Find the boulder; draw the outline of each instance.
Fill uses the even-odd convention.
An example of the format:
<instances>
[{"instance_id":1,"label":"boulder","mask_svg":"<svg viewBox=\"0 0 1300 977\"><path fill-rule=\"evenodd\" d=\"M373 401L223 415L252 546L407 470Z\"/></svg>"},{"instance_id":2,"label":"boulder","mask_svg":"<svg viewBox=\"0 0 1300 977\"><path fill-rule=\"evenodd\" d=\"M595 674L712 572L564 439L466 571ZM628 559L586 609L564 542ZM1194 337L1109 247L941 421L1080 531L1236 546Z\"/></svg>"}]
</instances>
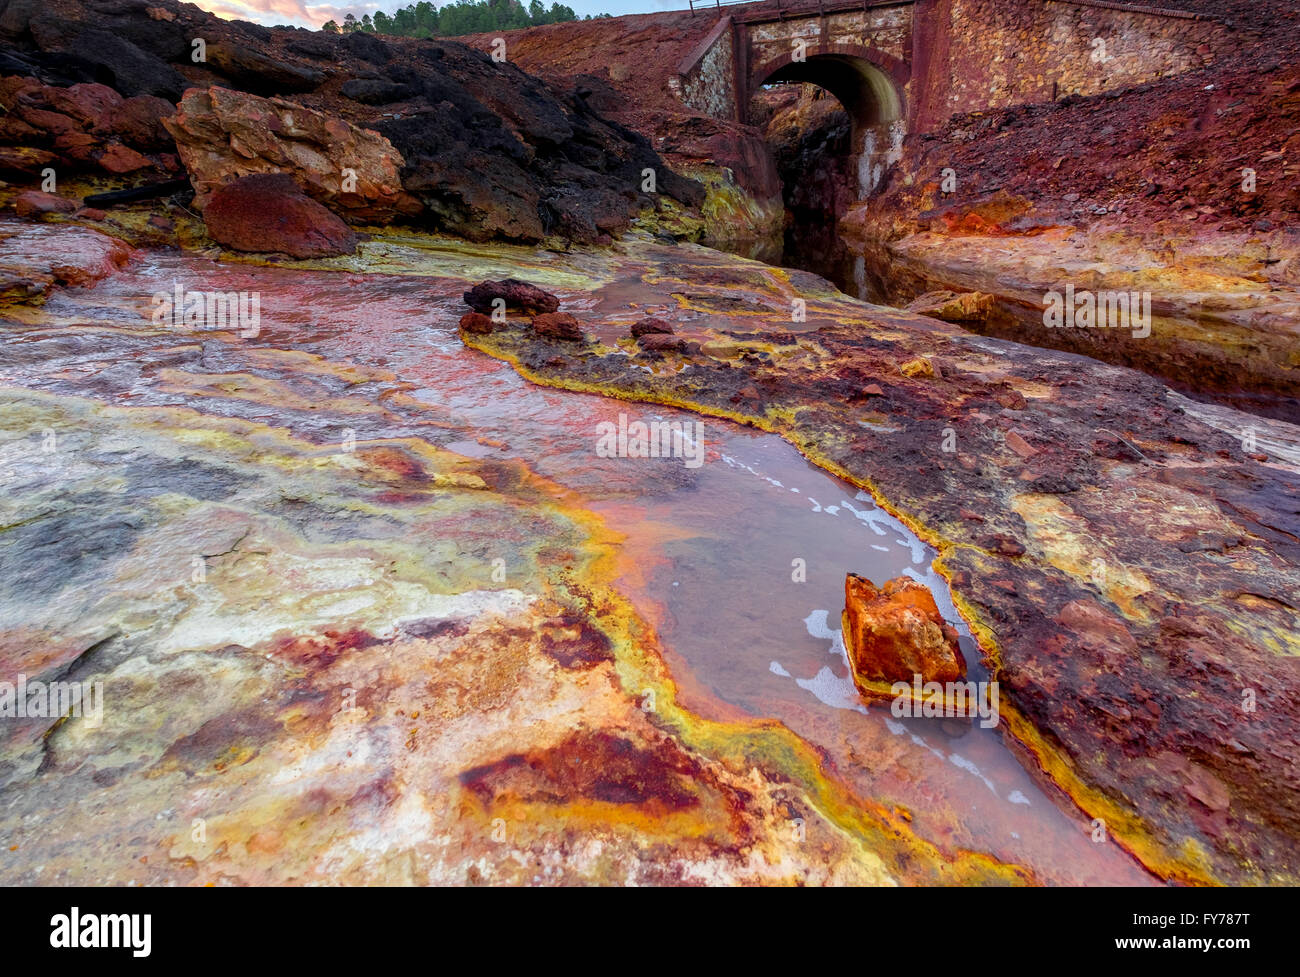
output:
<instances>
[{"instance_id":1,"label":"boulder","mask_svg":"<svg viewBox=\"0 0 1300 977\"><path fill-rule=\"evenodd\" d=\"M419 212L419 204L403 190L399 170L405 164L402 156L387 139L370 130L360 128L336 117L278 98L267 98L217 87L187 91L174 117L163 121L174 140L196 191L195 204L202 211L215 190L231 179L259 173L288 173L309 197L356 223L387 223L400 216Z\"/></svg>"},{"instance_id":2,"label":"boulder","mask_svg":"<svg viewBox=\"0 0 1300 977\"><path fill-rule=\"evenodd\" d=\"M515 279L505 279L498 281L487 281L479 283L463 295L465 303L479 313L491 313L494 308L494 300L504 299L506 309L519 311L528 314L555 313L561 304L556 296L530 283Z\"/></svg>"},{"instance_id":3,"label":"boulder","mask_svg":"<svg viewBox=\"0 0 1300 977\"><path fill-rule=\"evenodd\" d=\"M643 351L659 353L668 352L685 352L689 345L686 340L673 334L654 332L641 335L638 339L638 345Z\"/></svg>"},{"instance_id":4,"label":"boulder","mask_svg":"<svg viewBox=\"0 0 1300 977\"><path fill-rule=\"evenodd\" d=\"M585 338L577 319L572 314L555 312L537 315L532 320L531 325L534 334L540 337L569 341L580 341Z\"/></svg>"},{"instance_id":5,"label":"boulder","mask_svg":"<svg viewBox=\"0 0 1300 977\"><path fill-rule=\"evenodd\" d=\"M277 252L301 259L324 257L354 253L358 236L336 215L304 194L291 177L285 174L255 174L242 177L216 190L212 195L204 212L204 220L213 239L232 249L247 252Z\"/></svg>"},{"instance_id":6,"label":"boulder","mask_svg":"<svg viewBox=\"0 0 1300 977\"><path fill-rule=\"evenodd\" d=\"M140 95L122 101L105 112L95 129L109 131L127 144L138 149L158 151L173 148L173 141L162 121L176 113L176 107L170 101L151 95Z\"/></svg>"},{"instance_id":7,"label":"boulder","mask_svg":"<svg viewBox=\"0 0 1300 977\"><path fill-rule=\"evenodd\" d=\"M280 92L304 92L313 90L325 80L325 73L315 68L298 65L266 54L252 47L231 40L208 44L206 55L208 64L233 82L250 91L265 94Z\"/></svg>"},{"instance_id":8,"label":"boulder","mask_svg":"<svg viewBox=\"0 0 1300 977\"><path fill-rule=\"evenodd\" d=\"M956 292L945 290L924 293L906 306L907 310L952 323L984 322L996 307L996 297L990 294L981 292Z\"/></svg>"},{"instance_id":9,"label":"boulder","mask_svg":"<svg viewBox=\"0 0 1300 977\"><path fill-rule=\"evenodd\" d=\"M78 205L76 201L53 194L33 190L20 193L15 200L14 206L19 217L30 219L43 217L48 214L64 214L71 213L77 209Z\"/></svg>"},{"instance_id":10,"label":"boulder","mask_svg":"<svg viewBox=\"0 0 1300 977\"><path fill-rule=\"evenodd\" d=\"M477 312L471 312L464 315L459 322L459 326L463 331L474 334L489 334L493 331L494 323L490 316Z\"/></svg>"},{"instance_id":11,"label":"boulder","mask_svg":"<svg viewBox=\"0 0 1300 977\"><path fill-rule=\"evenodd\" d=\"M929 590L923 585L907 577L894 578L878 589L866 578L850 572L845 581L845 607L842 617L844 639L855 683L864 694L869 694L863 683L913 682L915 676L920 675L923 682L947 682L965 679L965 663L959 648L957 631L944 621Z\"/></svg>"},{"instance_id":12,"label":"boulder","mask_svg":"<svg viewBox=\"0 0 1300 977\"><path fill-rule=\"evenodd\" d=\"M635 339L650 334L664 334L671 335L675 332L673 326L664 319L655 317L646 317L631 326L631 334Z\"/></svg>"}]
</instances>

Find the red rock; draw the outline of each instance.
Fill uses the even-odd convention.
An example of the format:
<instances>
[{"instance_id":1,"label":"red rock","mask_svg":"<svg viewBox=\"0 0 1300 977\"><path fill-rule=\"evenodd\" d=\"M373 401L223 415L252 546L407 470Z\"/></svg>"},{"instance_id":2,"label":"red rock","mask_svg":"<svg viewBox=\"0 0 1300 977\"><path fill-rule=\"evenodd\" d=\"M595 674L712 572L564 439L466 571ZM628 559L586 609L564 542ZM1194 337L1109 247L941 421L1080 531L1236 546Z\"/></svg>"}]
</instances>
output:
<instances>
[{"instance_id":1,"label":"red rock","mask_svg":"<svg viewBox=\"0 0 1300 977\"><path fill-rule=\"evenodd\" d=\"M43 93L50 106L55 110L76 118L83 126L92 127L98 124L111 112L123 103L124 99L116 90L105 85L96 83L79 83L66 88L47 86Z\"/></svg>"},{"instance_id":2,"label":"red rock","mask_svg":"<svg viewBox=\"0 0 1300 977\"><path fill-rule=\"evenodd\" d=\"M29 147L19 146L2 146L0 150L0 172L19 173L29 176L34 176L59 158L53 153Z\"/></svg>"},{"instance_id":3,"label":"red rock","mask_svg":"<svg viewBox=\"0 0 1300 977\"><path fill-rule=\"evenodd\" d=\"M163 231L170 232L175 230L175 224L171 220L160 215L154 215L149 218L147 223L152 226Z\"/></svg>"},{"instance_id":4,"label":"red rock","mask_svg":"<svg viewBox=\"0 0 1300 977\"><path fill-rule=\"evenodd\" d=\"M561 340L581 340L585 338L577 319L568 313L551 312L538 315L532 319L532 329L536 335Z\"/></svg>"},{"instance_id":5,"label":"red rock","mask_svg":"<svg viewBox=\"0 0 1300 977\"><path fill-rule=\"evenodd\" d=\"M873 383L868 385L864 388L863 393L868 396L884 396L884 390L877 384Z\"/></svg>"},{"instance_id":6,"label":"red rock","mask_svg":"<svg viewBox=\"0 0 1300 977\"><path fill-rule=\"evenodd\" d=\"M277 252L301 259L350 254L356 251L358 237L339 217L301 192L292 178L284 174L257 174L239 178L213 192L204 211L204 219L212 239L235 250L247 252Z\"/></svg>"},{"instance_id":7,"label":"red rock","mask_svg":"<svg viewBox=\"0 0 1300 977\"><path fill-rule=\"evenodd\" d=\"M88 220L99 221L105 220L107 216L105 211L95 208L88 208L84 207L76 212L75 216Z\"/></svg>"},{"instance_id":8,"label":"red rock","mask_svg":"<svg viewBox=\"0 0 1300 977\"><path fill-rule=\"evenodd\" d=\"M30 107L23 107L18 112L18 117L41 132L56 136L79 131L81 127L77 120L66 114L49 110Z\"/></svg>"},{"instance_id":9,"label":"red rock","mask_svg":"<svg viewBox=\"0 0 1300 977\"><path fill-rule=\"evenodd\" d=\"M1008 446L1019 456L1023 459L1027 459L1036 455L1040 452L1033 447L1020 435L1014 431L1008 431L1005 435L1005 440Z\"/></svg>"},{"instance_id":10,"label":"red rock","mask_svg":"<svg viewBox=\"0 0 1300 977\"><path fill-rule=\"evenodd\" d=\"M650 334L666 334L671 335L675 332L673 326L665 320L657 317L646 317L631 326L631 334L635 339Z\"/></svg>"},{"instance_id":11,"label":"red rock","mask_svg":"<svg viewBox=\"0 0 1300 977\"><path fill-rule=\"evenodd\" d=\"M459 320L459 327L466 332L477 334L489 334L493 331L494 325L493 320L488 316L478 312L469 312Z\"/></svg>"},{"instance_id":12,"label":"red rock","mask_svg":"<svg viewBox=\"0 0 1300 977\"><path fill-rule=\"evenodd\" d=\"M116 136L128 145L147 150L159 150L174 146L173 141L162 120L175 114L176 107L163 98L149 95L140 95L125 100L107 113L97 128Z\"/></svg>"},{"instance_id":13,"label":"red rock","mask_svg":"<svg viewBox=\"0 0 1300 977\"><path fill-rule=\"evenodd\" d=\"M994 394L994 398L999 405L1007 409L1016 410L1022 410L1026 408L1027 402L1023 395L1016 390L1007 388L998 390Z\"/></svg>"},{"instance_id":14,"label":"red rock","mask_svg":"<svg viewBox=\"0 0 1300 977\"><path fill-rule=\"evenodd\" d=\"M463 295L465 303L478 312L487 314L493 312L496 299L504 300L506 309L518 310L528 314L555 313L561 304L556 296L530 283L515 279L505 279L498 281L487 281L479 283Z\"/></svg>"},{"instance_id":15,"label":"red rock","mask_svg":"<svg viewBox=\"0 0 1300 977\"><path fill-rule=\"evenodd\" d=\"M138 152L119 143L114 142L108 144L98 156L97 162L106 171L116 174L123 174L152 167L152 163L149 159Z\"/></svg>"},{"instance_id":16,"label":"red rock","mask_svg":"<svg viewBox=\"0 0 1300 977\"><path fill-rule=\"evenodd\" d=\"M39 191L25 191L16 197L14 206L19 217L31 219L40 217L47 214L66 213L71 213L77 209L77 203L67 198Z\"/></svg>"},{"instance_id":17,"label":"red rock","mask_svg":"<svg viewBox=\"0 0 1300 977\"><path fill-rule=\"evenodd\" d=\"M959 649L957 631L943 620L930 592L924 585L905 577L894 578L878 589L866 578L850 573L845 581L845 607L842 617L844 639L855 682L862 691L864 682L911 682L917 674L925 681L945 682L962 680L965 675L965 663Z\"/></svg>"},{"instance_id":18,"label":"red rock","mask_svg":"<svg viewBox=\"0 0 1300 977\"><path fill-rule=\"evenodd\" d=\"M683 338L670 334L653 332L644 334L637 340L641 349L648 352L655 352L659 353L671 351L685 351L688 343Z\"/></svg>"}]
</instances>

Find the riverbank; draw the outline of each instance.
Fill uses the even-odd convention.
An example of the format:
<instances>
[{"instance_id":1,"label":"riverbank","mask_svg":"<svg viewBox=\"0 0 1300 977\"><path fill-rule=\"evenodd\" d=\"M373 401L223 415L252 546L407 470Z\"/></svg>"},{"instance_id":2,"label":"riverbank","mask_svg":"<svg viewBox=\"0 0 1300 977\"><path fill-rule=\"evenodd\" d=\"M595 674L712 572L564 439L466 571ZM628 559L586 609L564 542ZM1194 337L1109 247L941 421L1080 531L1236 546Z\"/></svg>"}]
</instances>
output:
<instances>
[{"instance_id":1,"label":"riverbank","mask_svg":"<svg viewBox=\"0 0 1300 977\"><path fill-rule=\"evenodd\" d=\"M625 337L635 314L627 310L628 280L599 289L580 315L593 341L581 344L539 340L518 324L466 342L507 360L537 383L689 408L777 432L822 466L865 489L939 552L937 563L1003 691L1009 731L1018 745L1078 806L1160 877L1188 882L1275 882L1296 876L1287 838L1292 829L1297 723L1286 707L1295 682L1297 612L1289 597L1300 580L1294 534L1297 467L1241 437L1252 426L1277 443L1294 443L1294 428L1221 409L1204 412L1145 375L1077 357L976 337L934 320L850 301L819 279L704 252L650 248L627 270L667 300L683 347L675 352L647 354ZM1264 689L1271 706L1255 709Z\"/></svg>"}]
</instances>

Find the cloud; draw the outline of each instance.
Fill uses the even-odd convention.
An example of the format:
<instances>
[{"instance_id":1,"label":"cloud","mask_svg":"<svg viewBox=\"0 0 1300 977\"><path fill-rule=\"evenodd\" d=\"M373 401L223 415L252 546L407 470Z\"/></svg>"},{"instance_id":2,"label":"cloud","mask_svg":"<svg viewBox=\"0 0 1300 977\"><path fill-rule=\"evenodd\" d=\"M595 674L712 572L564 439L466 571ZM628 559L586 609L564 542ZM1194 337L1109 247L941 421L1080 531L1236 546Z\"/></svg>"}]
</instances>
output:
<instances>
[{"instance_id":1,"label":"cloud","mask_svg":"<svg viewBox=\"0 0 1300 977\"><path fill-rule=\"evenodd\" d=\"M283 24L317 29L328 20L342 21L345 15L350 12L359 19L362 15L382 8L389 12L407 4L401 0L389 4L369 3L365 4L341 5L307 3L302 0L206 0L197 5L223 18L246 20L271 26Z\"/></svg>"},{"instance_id":2,"label":"cloud","mask_svg":"<svg viewBox=\"0 0 1300 977\"><path fill-rule=\"evenodd\" d=\"M199 6L223 18L245 20L271 26L284 24L319 29L324 22L331 19L340 23L348 12L358 19L364 14L382 10L390 14L416 0L395 0L354 4L307 3L302 0L200 0ZM617 15L666 9L683 9L688 6L685 0L563 0L579 14L607 12ZM441 0L434 0L436 6L442 6ZM548 7L553 0L543 0Z\"/></svg>"}]
</instances>

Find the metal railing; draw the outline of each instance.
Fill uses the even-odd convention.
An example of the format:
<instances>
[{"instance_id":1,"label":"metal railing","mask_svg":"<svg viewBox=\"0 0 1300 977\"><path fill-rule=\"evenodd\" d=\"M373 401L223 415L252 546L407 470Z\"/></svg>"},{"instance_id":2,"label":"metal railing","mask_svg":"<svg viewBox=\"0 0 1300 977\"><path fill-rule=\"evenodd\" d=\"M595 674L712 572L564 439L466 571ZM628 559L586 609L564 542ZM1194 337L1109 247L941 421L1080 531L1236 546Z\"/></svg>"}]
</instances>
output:
<instances>
[{"instance_id":1,"label":"metal railing","mask_svg":"<svg viewBox=\"0 0 1300 977\"><path fill-rule=\"evenodd\" d=\"M762 2L762 0L688 0L691 12L711 9L750 3ZM779 3L784 3L784 0L778 0Z\"/></svg>"}]
</instances>

